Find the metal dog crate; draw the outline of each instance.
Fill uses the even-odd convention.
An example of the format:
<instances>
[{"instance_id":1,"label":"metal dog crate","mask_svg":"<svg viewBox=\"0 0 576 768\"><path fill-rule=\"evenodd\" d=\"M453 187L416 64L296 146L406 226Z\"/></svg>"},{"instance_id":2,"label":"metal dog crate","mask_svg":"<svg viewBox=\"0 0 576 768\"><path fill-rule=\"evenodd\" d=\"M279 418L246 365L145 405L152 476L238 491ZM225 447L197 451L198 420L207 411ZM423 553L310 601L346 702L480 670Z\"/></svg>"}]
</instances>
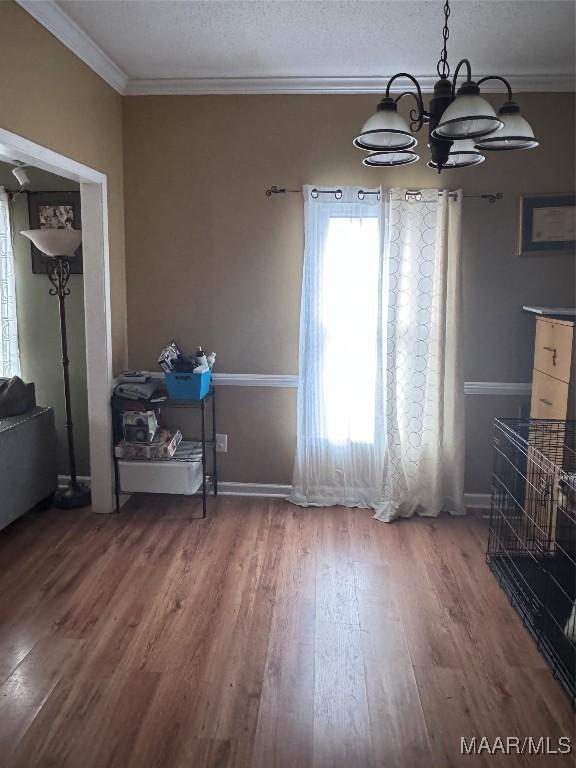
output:
<instances>
[{"instance_id":1,"label":"metal dog crate","mask_svg":"<svg viewBox=\"0 0 576 768\"><path fill-rule=\"evenodd\" d=\"M576 699L576 421L526 419L496 419L494 427L494 462L487 562L536 641L538 647L551 666L554 674L563 684L574 706Z\"/></svg>"}]
</instances>

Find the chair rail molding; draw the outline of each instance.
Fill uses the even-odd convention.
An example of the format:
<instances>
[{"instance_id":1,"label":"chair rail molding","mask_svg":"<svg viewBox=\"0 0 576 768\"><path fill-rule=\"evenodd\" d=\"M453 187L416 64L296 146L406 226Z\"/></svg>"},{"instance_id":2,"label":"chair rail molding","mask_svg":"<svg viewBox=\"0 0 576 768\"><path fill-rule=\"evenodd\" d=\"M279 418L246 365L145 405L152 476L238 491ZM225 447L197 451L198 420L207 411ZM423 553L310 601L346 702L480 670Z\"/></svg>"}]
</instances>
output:
<instances>
[{"instance_id":1,"label":"chair rail molding","mask_svg":"<svg viewBox=\"0 0 576 768\"><path fill-rule=\"evenodd\" d=\"M298 388L298 374L293 374L213 373L213 383L221 386L282 388ZM504 395L526 397L531 395L531 382L464 382L464 394L469 395L500 396ZM164 374L158 371L150 372L150 376L155 379L163 379Z\"/></svg>"},{"instance_id":2,"label":"chair rail molding","mask_svg":"<svg viewBox=\"0 0 576 768\"><path fill-rule=\"evenodd\" d=\"M530 382L522 382L518 383L512 382L465 382L464 389L466 395L493 395L530 396L532 386Z\"/></svg>"},{"instance_id":3,"label":"chair rail molding","mask_svg":"<svg viewBox=\"0 0 576 768\"><path fill-rule=\"evenodd\" d=\"M226 386L268 387L293 388L297 388L298 384L298 375L286 374L236 374L216 373L213 378L215 384Z\"/></svg>"}]
</instances>

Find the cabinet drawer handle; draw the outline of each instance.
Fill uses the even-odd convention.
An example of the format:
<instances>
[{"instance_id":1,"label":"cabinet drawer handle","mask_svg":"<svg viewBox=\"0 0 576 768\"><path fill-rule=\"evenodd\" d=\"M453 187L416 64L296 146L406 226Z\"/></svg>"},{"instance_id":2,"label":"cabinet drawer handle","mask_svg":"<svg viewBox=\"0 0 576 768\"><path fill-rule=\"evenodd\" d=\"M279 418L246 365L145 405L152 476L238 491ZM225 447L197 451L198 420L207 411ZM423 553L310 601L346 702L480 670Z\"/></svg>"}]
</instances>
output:
<instances>
[{"instance_id":1,"label":"cabinet drawer handle","mask_svg":"<svg viewBox=\"0 0 576 768\"><path fill-rule=\"evenodd\" d=\"M557 349L551 347L545 346L542 348L546 351L552 352L552 363L555 367L556 363L557 353Z\"/></svg>"},{"instance_id":2,"label":"cabinet drawer handle","mask_svg":"<svg viewBox=\"0 0 576 768\"><path fill-rule=\"evenodd\" d=\"M540 402L546 405L547 406L552 406L552 402L544 398L540 398Z\"/></svg>"}]
</instances>

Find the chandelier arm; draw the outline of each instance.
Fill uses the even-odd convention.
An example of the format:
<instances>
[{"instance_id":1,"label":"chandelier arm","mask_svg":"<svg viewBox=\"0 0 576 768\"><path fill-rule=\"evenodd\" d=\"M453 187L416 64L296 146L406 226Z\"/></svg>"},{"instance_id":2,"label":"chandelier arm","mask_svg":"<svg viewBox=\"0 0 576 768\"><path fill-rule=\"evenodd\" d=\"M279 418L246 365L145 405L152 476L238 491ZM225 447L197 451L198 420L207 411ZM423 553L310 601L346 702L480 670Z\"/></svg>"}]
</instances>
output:
<instances>
[{"instance_id":1,"label":"chandelier arm","mask_svg":"<svg viewBox=\"0 0 576 768\"><path fill-rule=\"evenodd\" d=\"M507 79L501 76L497 75L490 75L482 78L477 82L478 86L487 81L492 80L496 80L502 82L506 86L508 93L508 101L512 101L513 95L511 87Z\"/></svg>"},{"instance_id":2,"label":"chandelier arm","mask_svg":"<svg viewBox=\"0 0 576 768\"><path fill-rule=\"evenodd\" d=\"M416 102L416 109L412 108L410 111L410 127L412 131L416 132L421 129L429 116L429 115L423 107L420 93L420 101L416 94L412 91L404 91L395 98L395 103L397 103L405 96L412 96Z\"/></svg>"},{"instance_id":3,"label":"chandelier arm","mask_svg":"<svg viewBox=\"0 0 576 768\"><path fill-rule=\"evenodd\" d=\"M465 65L467 70L467 80L470 81L472 80L472 74L471 65L469 59L463 58L458 64L454 72L453 80L452 85L452 96L454 97L456 90L456 85L459 72L462 66Z\"/></svg>"},{"instance_id":4,"label":"chandelier arm","mask_svg":"<svg viewBox=\"0 0 576 768\"><path fill-rule=\"evenodd\" d=\"M400 72L391 77L386 88L386 97L390 99L390 88L393 82L398 78L405 77L413 83L417 92L416 94L411 91L402 92L396 101L396 102L405 95L409 94L413 96L417 103L417 113L413 115L414 110L411 111L411 118L412 124L418 125L417 131L420 129L429 115L425 110L422 95L420 84L415 77L408 73Z\"/></svg>"}]
</instances>

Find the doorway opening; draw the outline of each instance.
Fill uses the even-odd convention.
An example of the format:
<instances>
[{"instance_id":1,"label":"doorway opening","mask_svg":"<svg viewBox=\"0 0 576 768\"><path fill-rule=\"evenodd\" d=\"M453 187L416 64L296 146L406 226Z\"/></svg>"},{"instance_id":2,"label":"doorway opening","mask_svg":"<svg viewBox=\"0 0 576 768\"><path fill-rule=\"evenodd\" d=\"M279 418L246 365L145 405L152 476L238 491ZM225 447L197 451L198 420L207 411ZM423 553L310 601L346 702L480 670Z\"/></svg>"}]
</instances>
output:
<instances>
[{"instance_id":1,"label":"doorway opening","mask_svg":"<svg viewBox=\"0 0 576 768\"><path fill-rule=\"evenodd\" d=\"M80 190L84 283L84 317L86 360L86 394L89 462L93 512L109 513L114 510L113 495L112 428L109 402L113 379L111 325L107 192L107 180L104 174L8 131L0 129L0 161L13 164L22 163L78 184ZM59 359L55 358L53 368L59 367Z\"/></svg>"}]
</instances>

